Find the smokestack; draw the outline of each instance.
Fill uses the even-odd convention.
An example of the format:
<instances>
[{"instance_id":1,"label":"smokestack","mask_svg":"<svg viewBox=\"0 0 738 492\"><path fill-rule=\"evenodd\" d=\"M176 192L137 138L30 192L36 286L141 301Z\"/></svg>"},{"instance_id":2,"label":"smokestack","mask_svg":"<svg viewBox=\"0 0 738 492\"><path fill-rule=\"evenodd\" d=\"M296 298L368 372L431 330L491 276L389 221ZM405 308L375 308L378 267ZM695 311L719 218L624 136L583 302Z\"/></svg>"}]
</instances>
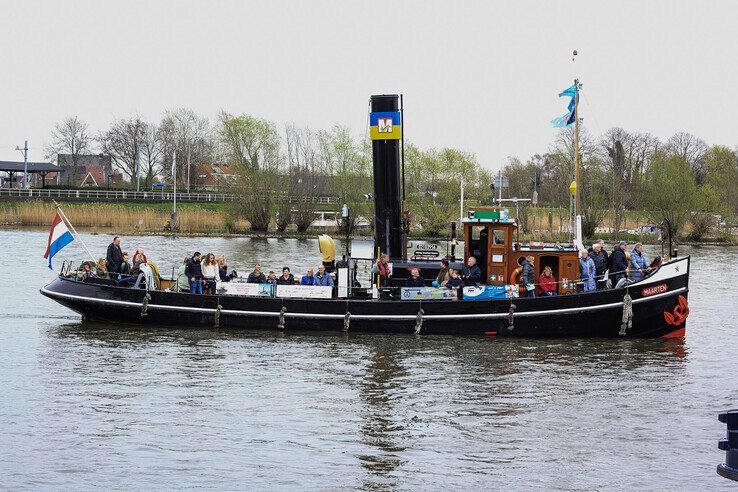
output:
<instances>
[{"instance_id":1,"label":"smokestack","mask_svg":"<svg viewBox=\"0 0 738 492\"><path fill-rule=\"evenodd\" d=\"M402 259L404 238L402 228L401 175L400 168L401 116L398 105L399 95L371 95L370 136L372 141L375 219L375 243L382 253L388 253L392 259Z\"/></svg>"}]
</instances>

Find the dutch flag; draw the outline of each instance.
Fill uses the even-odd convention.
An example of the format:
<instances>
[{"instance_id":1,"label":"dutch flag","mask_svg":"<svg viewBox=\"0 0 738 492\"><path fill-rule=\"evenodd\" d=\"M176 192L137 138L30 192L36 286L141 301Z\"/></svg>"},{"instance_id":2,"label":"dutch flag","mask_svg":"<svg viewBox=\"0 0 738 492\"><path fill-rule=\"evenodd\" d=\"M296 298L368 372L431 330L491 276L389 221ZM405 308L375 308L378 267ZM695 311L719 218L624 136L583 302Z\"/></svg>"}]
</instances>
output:
<instances>
[{"instance_id":1,"label":"dutch flag","mask_svg":"<svg viewBox=\"0 0 738 492\"><path fill-rule=\"evenodd\" d=\"M48 267L53 270L52 265L52 257L63 248L74 240L73 236L66 225L58 211L53 222L50 230L48 243L44 258L48 259Z\"/></svg>"}]
</instances>

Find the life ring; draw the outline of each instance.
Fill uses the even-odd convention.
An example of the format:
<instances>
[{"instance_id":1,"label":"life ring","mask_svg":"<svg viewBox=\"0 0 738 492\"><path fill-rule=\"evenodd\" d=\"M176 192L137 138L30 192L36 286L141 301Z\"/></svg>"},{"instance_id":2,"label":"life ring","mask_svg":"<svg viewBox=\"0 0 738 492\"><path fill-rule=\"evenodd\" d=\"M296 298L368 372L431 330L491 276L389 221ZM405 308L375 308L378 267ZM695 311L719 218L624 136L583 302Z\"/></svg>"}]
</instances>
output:
<instances>
[{"instance_id":1,"label":"life ring","mask_svg":"<svg viewBox=\"0 0 738 492\"><path fill-rule=\"evenodd\" d=\"M521 274L523 269L522 266L520 266L514 270L510 276L509 280L511 285L517 285L518 283L518 278L520 274Z\"/></svg>"}]
</instances>

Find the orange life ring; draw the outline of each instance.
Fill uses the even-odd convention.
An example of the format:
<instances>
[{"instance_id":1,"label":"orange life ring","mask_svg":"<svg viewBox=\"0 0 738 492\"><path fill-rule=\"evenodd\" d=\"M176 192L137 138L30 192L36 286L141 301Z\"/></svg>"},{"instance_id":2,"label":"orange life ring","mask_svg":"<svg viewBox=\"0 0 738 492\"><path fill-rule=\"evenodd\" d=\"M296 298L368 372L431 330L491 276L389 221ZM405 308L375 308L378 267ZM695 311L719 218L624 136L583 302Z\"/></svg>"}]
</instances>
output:
<instances>
[{"instance_id":1,"label":"orange life ring","mask_svg":"<svg viewBox=\"0 0 738 492\"><path fill-rule=\"evenodd\" d=\"M518 277L522 272L523 268L521 266L513 270L513 271L509 279L511 285L517 285L518 283Z\"/></svg>"}]
</instances>

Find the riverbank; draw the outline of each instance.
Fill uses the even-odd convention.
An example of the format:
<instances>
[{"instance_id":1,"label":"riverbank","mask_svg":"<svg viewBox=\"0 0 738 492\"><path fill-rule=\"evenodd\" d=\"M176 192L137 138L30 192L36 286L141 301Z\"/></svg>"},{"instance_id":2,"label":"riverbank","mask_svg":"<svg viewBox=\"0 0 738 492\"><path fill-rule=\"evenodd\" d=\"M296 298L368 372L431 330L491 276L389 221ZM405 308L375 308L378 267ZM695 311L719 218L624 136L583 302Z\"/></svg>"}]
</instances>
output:
<instances>
[{"instance_id":1,"label":"riverbank","mask_svg":"<svg viewBox=\"0 0 738 492\"><path fill-rule=\"evenodd\" d=\"M60 202L68 218L80 232L96 234L142 235L146 236L173 235L165 231L165 226L171 218L171 204L130 203L100 203ZM268 232L251 231L249 221L235 218L234 204L220 203L185 203L178 206L179 229L176 236L201 237L215 235L221 237L274 237L291 238L314 237L322 232L341 238L344 232L333 229L310 229L300 234L293 225L283 232L277 231L274 222ZM0 201L0 229L46 230L55 214L55 207L52 202L38 201ZM563 219L549 209L532 209L527 219L533 232L521 233L517 239L524 243L533 240L549 242L564 242L570 239L569 232L560 232ZM623 240L648 244L658 244L656 235L631 232L612 233L604 231L595 235L607 241ZM698 242L682 240L680 244L731 244L736 242L735 238L724 235L717 237L706 237ZM429 236L418 227L410 232L410 238L417 240L431 240L448 239L447 235ZM631 224L638 223L639 218L644 217L642 212L633 211L629 220ZM371 236L371 231L363 230L353 235Z\"/></svg>"}]
</instances>

